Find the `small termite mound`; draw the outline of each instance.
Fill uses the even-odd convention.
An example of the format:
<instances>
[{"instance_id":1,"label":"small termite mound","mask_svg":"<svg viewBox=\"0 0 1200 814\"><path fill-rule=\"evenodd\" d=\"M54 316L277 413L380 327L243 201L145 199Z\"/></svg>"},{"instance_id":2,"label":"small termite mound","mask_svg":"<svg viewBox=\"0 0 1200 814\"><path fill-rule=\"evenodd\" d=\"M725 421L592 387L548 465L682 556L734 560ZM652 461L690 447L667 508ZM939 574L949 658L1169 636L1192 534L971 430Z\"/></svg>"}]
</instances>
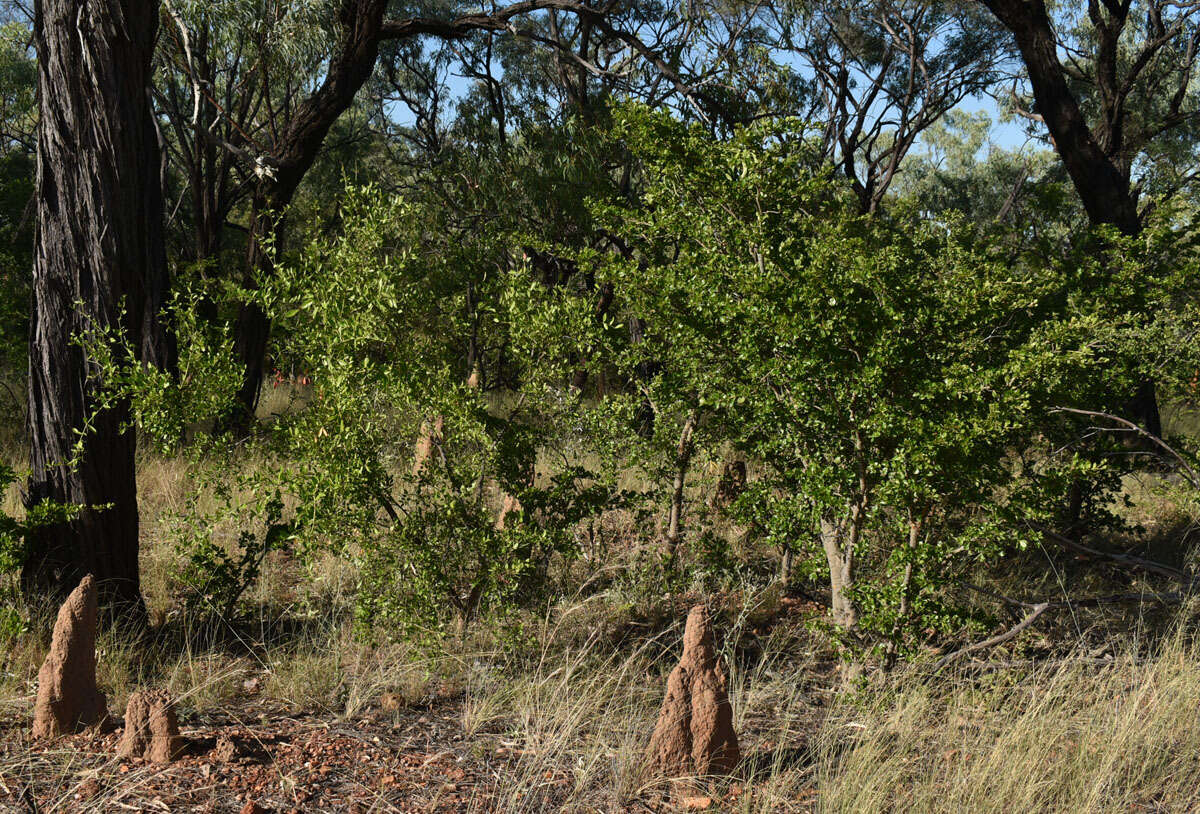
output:
<instances>
[{"instance_id":1,"label":"small termite mound","mask_svg":"<svg viewBox=\"0 0 1200 814\"><path fill-rule=\"evenodd\" d=\"M646 768L648 777L662 778L699 777L731 774L738 766L741 756L726 689L726 682L717 660L711 623L705 608L699 605L691 609L685 628L683 653L680 662L668 677L666 695L648 748Z\"/></svg>"},{"instance_id":2,"label":"small termite mound","mask_svg":"<svg viewBox=\"0 0 1200 814\"><path fill-rule=\"evenodd\" d=\"M124 732L118 747L118 756L123 759L142 758L150 762L164 764L170 762L181 754L186 744L180 734L177 720L170 697L165 691L145 690L131 693L126 710Z\"/></svg>"}]
</instances>

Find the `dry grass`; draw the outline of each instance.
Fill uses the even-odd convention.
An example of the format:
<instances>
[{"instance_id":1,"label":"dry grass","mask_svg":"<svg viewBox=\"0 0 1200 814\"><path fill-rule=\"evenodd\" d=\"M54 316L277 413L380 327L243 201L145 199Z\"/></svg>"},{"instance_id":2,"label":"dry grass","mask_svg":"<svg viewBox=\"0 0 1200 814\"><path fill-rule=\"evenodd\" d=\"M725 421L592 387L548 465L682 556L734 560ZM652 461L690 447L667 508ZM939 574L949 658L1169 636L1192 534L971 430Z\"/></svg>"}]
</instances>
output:
<instances>
[{"instance_id":1,"label":"dry grass","mask_svg":"<svg viewBox=\"0 0 1200 814\"><path fill-rule=\"evenodd\" d=\"M608 591L567 602L525 620L525 646L512 646L486 628L467 641L447 638L431 647L368 646L355 638L349 620L355 576L344 561L330 557L303 568L285 557L274 560L252 597L259 616L215 629L178 612L175 551L162 542L161 520L181 507L191 488L186 462L145 456L140 467L144 530L142 565L148 603L160 626L153 641L131 641L106 632L99 646L99 680L116 712L139 686L165 686L178 700L185 719L196 725L213 715L254 716L267 709L346 721L437 701L458 709L460 733L484 766L505 766L488 780L490 795L471 805L472 811L626 811L666 790L641 778L641 757L679 638L679 604L660 597L630 596L618 579ZM747 757L741 779L708 788L722 810L741 812L813 811L817 812L1200 811L1200 647L1181 621L1178 634L1148 644L1136 620L1105 627L1106 645L1040 663L965 667L938 675L920 664L851 684L839 677L830 643L795 619L770 627L781 603L776 591L739 599L722 598L721 634L735 716ZM26 608L30 630L0 634L0 718L26 725L52 608ZM54 776L73 789L99 774L117 778L115 760L86 760L68 746L44 752L13 750L0 756L0 782ZM617 550L633 533L626 516L613 516L597 529L585 562L592 573L628 567ZM87 804L90 811L134 804L150 770L136 767ZM1139 513L1159 522L1174 509L1159 490L1131 484ZM46 810L83 810L70 795ZM516 758L503 764L488 759L500 753ZM1102 649L1114 657L1102 664L1094 656Z\"/></svg>"},{"instance_id":2,"label":"dry grass","mask_svg":"<svg viewBox=\"0 0 1200 814\"><path fill-rule=\"evenodd\" d=\"M746 737L748 757L740 792L726 797L726 809L745 812L808 810L847 812L1189 811L1200 804L1200 648L1182 634L1166 641L1152 659L1122 656L1103 666L1081 656L1038 667L933 676L918 666L886 678L878 685L841 693L828 715L813 728L813 704L802 672L793 672L771 652L753 673L733 682L732 695L740 723L756 718L772 723ZM515 812L553 810L616 810L647 791L638 778L639 759L660 693L650 648L620 657L597 649L560 655L522 675L495 682L479 682L470 689L463 725L469 732L496 731L526 752L519 772L505 775L501 810ZM549 798L546 780L559 772L570 778L570 791Z\"/></svg>"},{"instance_id":3,"label":"dry grass","mask_svg":"<svg viewBox=\"0 0 1200 814\"><path fill-rule=\"evenodd\" d=\"M1195 810L1200 801L1200 651L1195 642L1178 635L1147 662L1120 656L1109 666L1096 666L1079 657L1023 674L999 673L983 678L932 678L915 675L897 677L895 687L846 700L830 717L820 735L817 780L821 810L850 812L907 811L984 812L1049 811L1078 812Z\"/></svg>"},{"instance_id":4,"label":"dry grass","mask_svg":"<svg viewBox=\"0 0 1200 814\"><path fill-rule=\"evenodd\" d=\"M858 688L819 678L820 652L796 630L767 639L758 658L739 668L738 640L724 639L731 693L747 759L741 782L709 789L728 811L940 811L951 812L1193 810L1200 801L1200 646L1182 634L1169 639L1150 658L1124 654L1103 665L1080 655L1033 668L1022 666L933 675L919 665L888 676L876 675ZM155 659L139 655L137 644L107 638L101 643L100 679L116 710L132 687L145 683L166 685L193 721L218 710L245 715L247 705L312 712L335 719L354 719L392 695L402 707L444 691L460 699L462 736L481 750L506 750L520 758L492 779L494 795L474 811L622 811L662 790L642 782L639 759L661 695L666 651L677 645L677 627L618 650L602 632L580 639L579 619L591 625L601 599L550 613L533 634L540 647L523 653L445 648L440 652L364 647L342 626L320 623L280 643L249 643L241 654L213 647L162 648ZM77 784L94 772L115 772L116 765L77 760L66 747L37 756L39 771L57 771ZM27 682L15 695L10 681L0 702L4 714L27 715L32 685ZM141 769L108 789L124 801L136 800ZM6 673L19 658L27 677L40 654L34 649L6 656ZM8 760L0 776L14 778L27 773L18 761ZM106 797L92 801L102 811Z\"/></svg>"}]
</instances>

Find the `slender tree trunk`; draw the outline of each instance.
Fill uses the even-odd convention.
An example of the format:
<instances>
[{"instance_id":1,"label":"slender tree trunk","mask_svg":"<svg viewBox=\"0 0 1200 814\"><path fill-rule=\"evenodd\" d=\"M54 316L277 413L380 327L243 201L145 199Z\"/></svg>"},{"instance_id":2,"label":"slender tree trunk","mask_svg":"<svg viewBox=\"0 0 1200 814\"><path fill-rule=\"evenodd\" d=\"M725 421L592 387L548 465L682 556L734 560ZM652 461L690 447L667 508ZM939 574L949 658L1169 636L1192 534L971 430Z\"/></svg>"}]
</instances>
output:
<instances>
[{"instance_id":1,"label":"slender tree trunk","mask_svg":"<svg viewBox=\"0 0 1200 814\"><path fill-rule=\"evenodd\" d=\"M820 537L826 556L830 574L831 600L831 613L835 624L845 630L851 630L857 626L858 612L851 595L854 584L854 557L861 535L870 501L871 487L867 472L866 445L860 429L855 429L854 434L855 463L857 471L857 494L849 508L848 516L835 521L823 517L820 522ZM854 410L849 414L854 421Z\"/></svg>"},{"instance_id":2,"label":"slender tree trunk","mask_svg":"<svg viewBox=\"0 0 1200 814\"><path fill-rule=\"evenodd\" d=\"M235 354L243 366L243 377L236 396L235 414L230 425L237 432L242 435L247 434L254 421L265 370L267 348L270 332L270 319L260 306L254 303L242 303L235 325Z\"/></svg>"},{"instance_id":3,"label":"slender tree trunk","mask_svg":"<svg viewBox=\"0 0 1200 814\"><path fill-rule=\"evenodd\" d=\"M194 259L205 264L201 273L207 282L220 275L216 268L207 264L220 258L225 216L218 202L219 171L215 144L202 132L212 118L211 104L207 99L202 99L202 114L192 129L193 159L189 169L189 186L192 194ZM209 292L211 284L206 284L197 309L200 317L208 325L216 324L218 317L218 304ZM200 74L207 76L207 64L201 61Z\"/></svg>"},{"instance_id":4,"label":"slender tree trunk","mask_svg":"<svg viewBox=\"0 0 1200 814\"><path fill-rule=\"evenodd\" d=\"M694 409L688 415L681 430L676 453L671 503L669 512L666 539L671 557L675 556L682 537L681 524L686 478L694 451L694 433L697 422L697 414Z\"/></svg>"},{"instance_id":5,"label":"slender tree trunk","mask_svg":"<svg viewBox=\"0 0 1200 814\"><path fill-rule=\"evenodd\" d=\"M145 620L138 573L138 516L134 462L135 439L125 401L101 408L99 370L77 338L101 330L117 334L121 351L152 357L157 306L164 294L165 264L157 139L148 94L159 4L148 0L40 0L36 8L34 32L38 55L40 109L37 170L39 231L35 254L28 396L32 467L24 502L31 508L46 500L85 506L74 520L35 532L22 573L22 586L28 593L61 593L73 588L84 574L93 573L100 585L102 604L126 619Z\"/></svg>"},{"instance_id":6,"label":"slender tree trunk","mask_svg":"<svg viewBox=\"0 0 1200 814\"><path fill-rule=\"evenodd\" d=\"M155 120L151 103L150 77L145 90L149 118L158 151L156 183L152 184L152 193L155 197L145 202L145 206L152 209L156 214L146 213L157 225L148 232L146 239L154 256L147 267L144 279L145 289L141 334L140 361L168 373L177 381L179 372L178 340L174 322L164 309L171 289L170 268L166 260L164 209L163 197L166 186L168 166L166 141Z\"/></svg>"},{"instance_id":7,"label":"slender tree trunk","mask_svg":"<svg viewBox=\"0 0 1200 814\"><path fill-rule=\"evenodd\" d=\"M844 531L841 525L827 520L821 520L820 537L827 559L830 575L831 601L831 612L834 624L845 630L852 630L857 624L857 609L849 593L854 583L854 552L853 540L844 540Z\"/></svg>"},{"instance_id":8,"label":"slender tree trunk","mask_svg":"<svg viewBox=\"0 0 1200 814\"><path fill-rule=\"evenodd\" d=\"M914 519L910 517L907 545L907 559L901 581L899 606L891 637L885 648L884 669L891 670L897 660L900 640L903 633L903 625L907 622L911 609L913 565L916 550L924 524L924 519Z\"/></svg>"}]
</instances>

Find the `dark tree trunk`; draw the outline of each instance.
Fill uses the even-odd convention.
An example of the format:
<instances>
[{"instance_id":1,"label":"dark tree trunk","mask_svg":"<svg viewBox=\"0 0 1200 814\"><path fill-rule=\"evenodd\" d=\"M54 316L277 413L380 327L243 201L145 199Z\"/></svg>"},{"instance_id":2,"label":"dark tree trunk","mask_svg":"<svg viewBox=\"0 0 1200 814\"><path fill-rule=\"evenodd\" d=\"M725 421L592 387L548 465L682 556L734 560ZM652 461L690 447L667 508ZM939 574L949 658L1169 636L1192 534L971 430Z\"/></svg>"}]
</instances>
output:
<instances>
[{"instance_id":1,"label":"dark tree trunk","mask_svg":"<svg viewBox=\"0 0 1200 814\"><path fill-rule=\"evenodd\" d=\"M321 86L301 103L279 138L265 167L259 169L262 180L255 194L247 260L246 286L252 288L270 274L282 239L283 218L304 176L314 163L329 131L338 118L350 107L358 91L370 76L374 68L381 38L387 0L343 0L338 9L339 41ZM245 432L253 420L263 376L270 331L269 317L256 304L246 303L240 310L235 327L235 350L244 366L244 373L232 425L236 431ZM410 36L420 32L405 32L399 36Z\"/></svg>"},{"instance_id":2,"label":"dark tree trunk","mask_svg":"<svg viewBox=\"0 0 1200 814\"><path fill-rule=\"evenodd\" d=\"M278 237L281 220L305 174L312 166L332 125L349 107L374 70L381 41L430 36L447 40L459 39L477 31L509 31L513 18L560 5L606 33L630 43L631 35L614 32L602 12L582 4L560 3L555 0L520 0L486 13L468 14L447 20L419 17L388 21L384 19L388 0L340 0L335 4L338 38L320 86L300 103L256 171L262 180L257 196L258 215L252 227L248 272L253 278L251 285L271 272L272 254L263 250L267 237ZM266 315L256 306L248 303L241 311L235 327L235 343L245 371L233 424L247 429L256 409L271 325ZM648 54L644 56L661 70L671 71L662 60Z\"/></svg>"},{"instance_id":3,"label":"dark tree trunk","mask_svg":"<svg viewBox=\"0 0 1200 814\"><path fill-rule=\"evenodd\" d=\"M985 5L1012 32L1029 77L1038 111L1045 124L1092 224L1114 226L1127 235L1137 235L1142 229L1136 190L1131 184L1129 161L1125 153L1122 124L1124 113L1113 94L1104 94L1110 75L1115 68L1116 40L1120 27L1101 30L1097 60L1099 67L1103 111L1094 127L1090 126L1067 80L1067 74L1058 56L1058 44L1045 0L984 0ZM1146 429L1157 436L1161 434L1161 421L1154 382L1145 379L1129 398L1124 408Z\"/></svg>"},{"instance_id":4,"label":"dark tree trunk","mask_svg":"<svg viewBox=\"0 0 1200 814\"><path fill-rule=\"evenodd\" d=\"M235 354L243 368L243 377L236 396L235 412L229 423L229 428L241 436L248 434L254 420L265 371L266 353L270 332L270 318L257 303L248 302L241 304L235 325Z\"/></svg>"},{"instance_id":5,"label":"dark tree trunk","mask_svg":"<svg viewBox=\"0 0 1200 814\"><path fill-rule=\"evenodd\" d=\"M256 302L244 302L240 308L235 325L235 353L243 368L243 378L228 428L241 435L248 433L253 422L265 371L266 352L270 333L270 318ZM281 247L283 236L283 209L288 201L272 200L260 190L252 202L250 235L247 248L246 271L242 286L249 290L256 290L260 280L271 273L275 254Z\"/></svg>"},{"instance_id":6,"label":"dark tree trunk","mask_svg":"<svg viewBox=\"0 0 1200 814\"><path fill-rule=\"evenodd\" d=\"M128 351L144 356L153 348L157 307L164 293L165 263L157 139L148 96L152 53L158 21L158 3L146 0L39 0L35 19L40 105L37 176L39 233L36 247L30 344L29 414L32 470L25 499L30 508L45 500L86 506L74 521L39 530L32 538L21 581L25 591L59 593L73 588L84 574L93 573L100 584L104 606L130 620L145 619L138 572L138 516L134 462L135 442L126 402L100 408L96 364L75 338L97 328L116 333Z\"/></svg>"},{"instance_id":7,"label":"dark tree trunk","mask_svg":"<svg viewBox=\"0 0 1200 814\"><path fill-rule=\"evenodd\" d=\"M1101 147L1068 84L1066 75L1057 53L1057 41L1045 9L1038 10L1039 3L1020 2L1019 9L1012 9L1012 0L990 3L999 18L1013 33L1031 82L1038 113L1042 116L1056 149L1093 224L1113 224L1127 234L1136 234L1140 229L1136 197L1131 190L1129 172Z\"/></svg>"}]
</instances>

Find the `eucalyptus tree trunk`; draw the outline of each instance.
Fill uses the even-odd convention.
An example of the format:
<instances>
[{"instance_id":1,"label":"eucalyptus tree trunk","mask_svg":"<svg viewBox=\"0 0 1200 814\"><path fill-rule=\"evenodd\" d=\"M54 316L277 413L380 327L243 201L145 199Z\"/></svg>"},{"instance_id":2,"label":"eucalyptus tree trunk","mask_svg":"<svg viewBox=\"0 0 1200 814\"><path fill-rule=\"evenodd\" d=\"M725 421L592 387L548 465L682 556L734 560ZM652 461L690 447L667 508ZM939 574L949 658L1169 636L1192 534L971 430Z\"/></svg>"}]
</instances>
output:
<instances>
[{"instance_id":1,"label":"eucalyptus tree trunk","mask_svg":"<svg viewBox=\"0 0 1200 814\"><path fill-rule=\"evenodd\" d=\"M34 532L22 573L22 586L28 593L60 593L72 589L84 574L94 574L101 588L101 603L127 620L144 620L138 568L138 514L134 463L135 435L128 425L128 402L103 403L97 363L79 339L103 331L117 338L117 353L155 358L157 308L165 291L165 261L157 139L148 94L152 53L158 21L158 3L150 0L38 0L35 17L40 115L38 130L37 207L39 230L35 253L28 398L32 469L24 501L30 509L47 500L84 506L75 519Z\"/></svg>"},{"instance_id":2,"label":"eucalyptus tree trunk","mask_svg":"<svg viewBox=\"0 0 1200 814\"><path fill-rule=\"evenodd\" d=\"M331 127L352 104L356 94L373 72L383 31L387 0L343 0L335 5L338 28L337 42L320 87L299 104L269 153L255 169L260 178L253 199L245 284L250 290L271 276L282 242L286 212L308 170L312 167ZM270 316L257 304L249 301L241 306L235 326L235 353L244 367L234 414L229 422L234 430L243 434L252 426L263 377L271 329ZM413 31L393 36L409 36L421 32Z\"/></svg>"},{"instance_id":3,"label":"eucalyptus tree trunk","mask_svg":"<svg viewBox=\"0 0 1200 814\"><path fill-rule=\"evenodd\" d=\"M234 336L234 353L243 367L243 378L236 397L235 411L227 424L239 435L247 434L253 423L265 370L267 348L270 336L271 325L269 316L258 303L250 301L241 304L235 325ZM246 274L242 284L250 291L258 288L260 281L272 273L275 252L280 248L284 229L283 210L290 201L291 191L286 196L257 193L252 202L250 235L247 250Z\"/></svg>"},{"instance_id":4,"label":"eucalyptus tree trunk","mask_svg":"<svg viewBox=\"0 0 1200 814\"><path fill-rule=\"evenodd\" d=\"M1140 184L1132 183L1131 170L1139 148L1129 143L1127 127L1134 119L1125 108L1139 71L1160 56L1159 51L1175 37L1187 36L1186 27L1161 36L1148 36L1145 43L1128 55L1120 42L1130 20L1131 3L1103 3L1109 16L1106 22L1096 2L1088 3L1089 15L1096 25L1095 56L1100 110L1090 123L1072 85L1072 73L1060 60L1061 43L1052 16L1053 6L1042 0L983 0L984 5L1011 31L1028 75L1039 115L1093 225L1112 225L1127 235L1136 236L1144 230L1138 207ZM1151 435L1162 435L1161 417L1154 380L1145 378L1128 397L1125 408ZM1193 117L1178 110L1192 77L1197 45L1192 41L1182 59L1182 84L1161 121L1151 121L1149 126L1161 133L1182 125ZM1155 2L1148 11L1150 24L1161 21L1165 4ZM1122 59L1130 65L1122 72Z\"/></svg>"}]
</instances>

